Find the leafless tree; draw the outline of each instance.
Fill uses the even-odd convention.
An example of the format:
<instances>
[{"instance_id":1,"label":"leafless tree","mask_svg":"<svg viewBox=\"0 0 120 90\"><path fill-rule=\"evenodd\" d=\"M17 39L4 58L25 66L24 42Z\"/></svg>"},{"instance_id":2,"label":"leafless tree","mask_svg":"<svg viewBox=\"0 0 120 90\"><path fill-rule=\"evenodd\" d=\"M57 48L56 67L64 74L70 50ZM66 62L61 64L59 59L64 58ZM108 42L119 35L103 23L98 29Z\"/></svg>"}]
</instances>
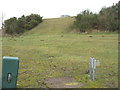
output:
<instances>
[{"instance_id":1,"label":"leafless tree","mask_svg":"<svg viewBox=\"0 0 120 90\"><path fill-rule=\"evenodd\" d=\"M4 17L3 12L1 17L2 21L2 31L3 29L4 22L3 21Z\"/></svg>"},{"instance_id":2,"label":"leafless tree","mask_svg":"<svg viewBox=\"0 0 120 90\"><path fill-rule=\"evenodd\" d=\"M3 12L2 11L1 18L1 23L0 27L1 25L1 30L3 30L4 26L4 16L5 16Z\"/></svg>"}]
</instances>

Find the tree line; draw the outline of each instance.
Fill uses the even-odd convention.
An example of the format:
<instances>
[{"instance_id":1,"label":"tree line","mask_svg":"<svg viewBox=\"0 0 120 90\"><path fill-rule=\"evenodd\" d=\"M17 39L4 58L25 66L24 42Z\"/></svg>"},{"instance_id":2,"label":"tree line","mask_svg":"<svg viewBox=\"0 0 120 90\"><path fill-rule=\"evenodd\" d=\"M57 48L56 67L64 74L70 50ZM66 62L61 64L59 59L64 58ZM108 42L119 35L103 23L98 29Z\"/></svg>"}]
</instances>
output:
<instances>
[{"instance_id":1,"label":"tree line","mask_svg":"<svg viewBox=\"0 0 120 90\"><path fill-rule=\"evenodd\" d=\"M38 25L38 24L42 22L42 17L40 15L36 14L30 14L32 15L24 16L24 15L17 19L16 17L13 17L7 20L5 20L4 25L4 27L5 33L13 35L11 34L19 34L24 33L24 32L29 30L33 28Z\"/></svg>"},{"instance_id":2,"label":"tree line","mask_svg":"<svg viewBox=\"0 0 120 90\"><path fill-rule=\"evenodd\" d=\"M96 29L106 31L104 30L109 31L119 31L120 29L120 0L118 3L111 5L113 6L107 7L102 8L98 14L92 12L88 10L85 10L75 16L75 20L73 25L73 29L74 28L80 31L81 32L87 32L93 30L91 29ZM30 30L36 26L40 23L42 22L42 17L40 15L36 14L30 14L32 15L24 16L24 15L19 18L13 17L7 20L5 20L4 25L4 27L5 33L10 34L20 34L25 32L26 31Z\"/></svg>"},{"instance_id":3,"label":"tree line","mask_svg":"<svg viewBox=\"0 0 120 90\"><path fill-rule=\"evenodd\" d=\"M74 24L74 28L75 28L81 32L85 32L89 31L93 29L105 30L110 31L118 31L120 29L120 25L119 21L120 23L120 18L117 16L120 16L120 0L119 2L114 5L114 3L112 6L105 8L107 7L102 8L98 14L92 13L91 11L87 10L85 10L78 14L75 18Z\"/></svg>"}]
</instances>

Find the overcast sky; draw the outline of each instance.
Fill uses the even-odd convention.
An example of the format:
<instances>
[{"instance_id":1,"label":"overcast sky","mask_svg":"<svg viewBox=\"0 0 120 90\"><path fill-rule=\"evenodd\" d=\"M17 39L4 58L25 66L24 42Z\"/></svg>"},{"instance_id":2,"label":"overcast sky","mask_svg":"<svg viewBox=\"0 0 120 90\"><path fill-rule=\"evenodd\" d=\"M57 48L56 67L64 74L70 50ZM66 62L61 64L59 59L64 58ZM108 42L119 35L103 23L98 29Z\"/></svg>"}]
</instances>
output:
<instances>
[{"instance_id":1,"label":"overcast sky","mask_svg":"<svg viewBox=\"0 0 120 90\"><path fill-rule=\"evenodd\" d=\"M21 17L23 15L30 15L31 13L35 14L39 14L40 15L44 17L42 18L53 18L60 17L62 15L67 15L74 16L81 12L82 11L86 9L89 9L90 11L98 13L102 7L107 6L105 7L112 6L114 2L115 3L116 3L120 0L0 0L0 16L2 16L2 14L3 12L4 20L7 19L9 19L11 17ZM0 23L1 21L1 17L0 18Z\"/></svg>"}]
</instances>

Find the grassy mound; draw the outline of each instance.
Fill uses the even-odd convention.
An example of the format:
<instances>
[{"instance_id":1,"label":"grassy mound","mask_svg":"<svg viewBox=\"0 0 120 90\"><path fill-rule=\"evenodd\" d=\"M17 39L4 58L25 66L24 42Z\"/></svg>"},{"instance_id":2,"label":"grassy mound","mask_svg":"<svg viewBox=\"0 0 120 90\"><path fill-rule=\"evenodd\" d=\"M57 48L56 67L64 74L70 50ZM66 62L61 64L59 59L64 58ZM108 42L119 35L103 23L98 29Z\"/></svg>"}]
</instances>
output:
<instances>
[{"instance_id":1,"label":"grassy mound","mask_svg":"<svg viewBox=\"0 0 120 90\"><path fill-rule=\"evenodd\" d=\"M72 26L75 19L74 17L66 17L64 18L58 18L48 19L44 19L43 22L33 29L28 32L27 32L23 35L29 34L27 35L32 35L30 34L34 35L49 34L53 34L66 33L70 32L72 30L71 27Z\"/></svg>"}]
</instances>

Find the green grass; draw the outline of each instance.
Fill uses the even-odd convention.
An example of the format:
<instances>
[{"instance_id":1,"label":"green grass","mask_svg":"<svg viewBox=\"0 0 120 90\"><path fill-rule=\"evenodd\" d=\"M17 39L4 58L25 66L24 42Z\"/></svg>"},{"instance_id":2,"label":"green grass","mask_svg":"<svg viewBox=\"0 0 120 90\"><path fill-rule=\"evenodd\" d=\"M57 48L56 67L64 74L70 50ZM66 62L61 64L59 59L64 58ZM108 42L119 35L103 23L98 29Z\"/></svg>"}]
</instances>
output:
<instances>
[{"instance_id":1,"label":"green grass","mask_svg":"<svg viewBox=\"0 0 120 90\"><path fill-rule=\"evenodd\" d=\"M44 19L42 23L41 23L36 27L30 31L25 33L25 35L33 35L37 36L35 35L49 34L49 35L52 34L52 35L55 34L66 33L71 32L72 28L71 30L71 27L73 23L74 20L75 22L75 18L73 17L68 17L64 18L58 18L48 19Z\"/></svg>"},{"instance_id":2,"label":"green grass","mask_svg":"<svg viewBox=\"0 0 120 90\"><path fill-rule=\"evenodd\" d=\"M52 77L66 76L70 76L74 78L78 81L83 83L85 86L81 88L95 88L118 87L118 34L114 33L101 33L81 34L65 33L69 31L68 27L70 26L67 21L71 21L70 23L72 23L73 17L72 20L68 18L62 18L60 19L54 19L46 20L41 24L32 30L28 32L27 32L22 36L12 38L10 37L3 37L3 56L16 56L20 58L20 64L18 78L18 82L17 87L20 88L31 88L29 87L36 88L40 88L43 84L44 86L44 79ZM101 64L100 65L96 70L96 80L91 82L89 74L84 73L89 69L89 61L90 57L93 57L99 60ZM92 35L92 37L88 36Z\"/></svg>"},{"instance_id":3,"label":"green grass","mask_svg":"<svg viewBox=\"0 0 120 90\"><path fill-rule=\"evenodd\" d=\"M0 88L1 86L1 78L2 66L2 37L0 35Z\"/></svg>"}]
</instances>

